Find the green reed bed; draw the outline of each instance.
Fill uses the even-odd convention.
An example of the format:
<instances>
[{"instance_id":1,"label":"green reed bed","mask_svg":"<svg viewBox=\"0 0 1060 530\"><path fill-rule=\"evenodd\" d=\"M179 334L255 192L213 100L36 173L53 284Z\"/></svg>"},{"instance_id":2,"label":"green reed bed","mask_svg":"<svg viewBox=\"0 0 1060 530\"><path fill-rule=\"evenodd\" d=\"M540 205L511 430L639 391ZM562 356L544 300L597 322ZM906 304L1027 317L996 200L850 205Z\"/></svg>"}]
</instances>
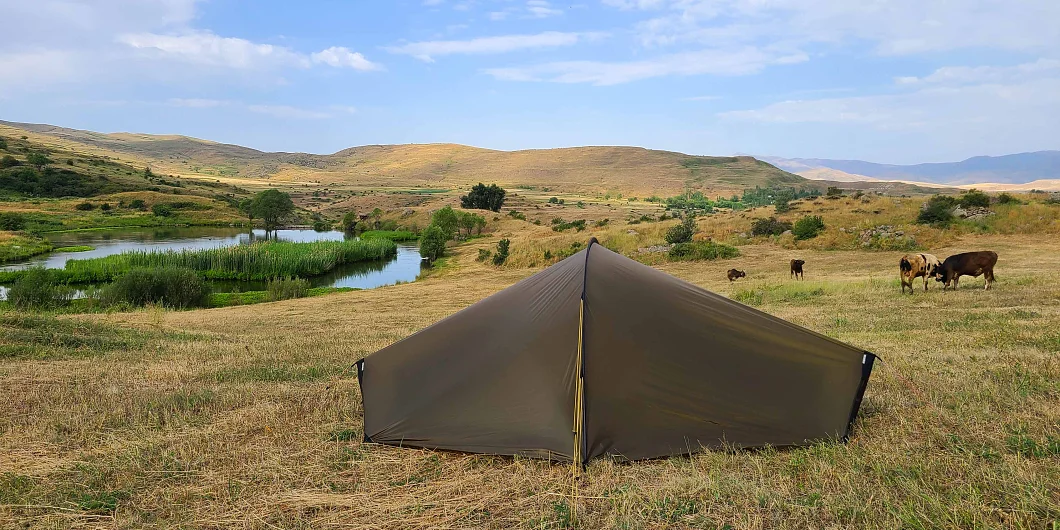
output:
<instances>
[{"instance_id":1,"label":"green reed bed","mask_svg":"<svg viewBox=\"0 0 1060 530\"><path fill-rule=\"evenodd\" d=\"M390 258L396 255L396 244L388 239L381 238L361 241L323 241L302 243L288 242L265 242L214 249L171 251L132 251L100 258L67 261L66 268L54 271L61 282L73 284L111 281L134 268L179 267L192 269L206 279L227 280L264 280L282 277L309 277L321 275L339 266L349 263ZM0 283L15 281L24 271L0 271Z\"/></svg>"}]
</instances>

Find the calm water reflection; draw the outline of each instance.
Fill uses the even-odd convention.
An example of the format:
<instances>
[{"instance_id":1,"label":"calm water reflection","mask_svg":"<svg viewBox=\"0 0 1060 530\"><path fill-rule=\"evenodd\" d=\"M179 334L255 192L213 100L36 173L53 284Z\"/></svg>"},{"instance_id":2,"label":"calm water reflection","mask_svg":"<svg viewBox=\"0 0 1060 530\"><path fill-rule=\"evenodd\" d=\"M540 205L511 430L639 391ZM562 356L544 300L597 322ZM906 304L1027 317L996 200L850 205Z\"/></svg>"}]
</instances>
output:
<instances>
[{"instance_id":1,"label":"calm water reflection","mask_svg":"<svg viewBox=\"0 0 1060 530\"><path fill-rule=\"evenodd\" d=\"M65 253L59 252L35 257L25 261L6 265L0 268L8 270L39 266L50 268L63 268L68 260L102 257L132 250L172 250L217 248L267 239L264 230L244 231L236 228L214 227L165 227L161 228L135 228L49 234L45 236L57 247L86 245L96 247L93 251ZM398 243L398 253L395 259L350 264L334 270L325 275L309 279L314 287L350 287L366 289L392 284L402 281L413 281L419 273L422 262L415 242ZM318 232L305 229L277 230L268 235L268 239L297 242L307 242L327 240L340 241L350 237L339 231ZM225 282L214 282L216 291L244 291L264 289L264 282ZM0 296L4 289L0 288Z\"/></svg>"}]
</instances>

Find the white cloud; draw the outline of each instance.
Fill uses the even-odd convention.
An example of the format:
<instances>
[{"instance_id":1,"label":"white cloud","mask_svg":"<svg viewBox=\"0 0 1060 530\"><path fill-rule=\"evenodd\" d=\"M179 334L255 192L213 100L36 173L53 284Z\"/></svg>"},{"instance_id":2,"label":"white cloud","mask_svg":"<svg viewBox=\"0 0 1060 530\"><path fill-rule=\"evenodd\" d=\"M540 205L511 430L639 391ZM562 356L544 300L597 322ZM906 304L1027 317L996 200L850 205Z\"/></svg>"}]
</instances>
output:
<instances>
[{"instance_id":1,"label":"white cloud","mask_svg":"<svg viewBox=\"0 0 1060 530\"><path fill-rule=\"evenodd\" d=\"M173 59L190 63L239 69L265 69L285 67L307 68L316 63L339 68L350 68L360 71L379 70L380 66L367 60L362 54L353 52L344 47L333 47L308 55L298 53L286 47L252 42L244 39L219 36L209 32L196 32L182 35L164 35L149 33L119 35L118 41L133 48L153 53L156 58Z\"/></svg>"},{"instance_id":2,"label":"white cloud","mask_svg":"<svg viewBox=\"0 0 1060 530\"><path fill-rule=\"evenodd\" d=\"M287 66L307 67L311 64L308 58L292 51L286 47L254 43L245 39L221 37L209 32L197 32L183 35L164 35L149 33L119 35L118 41L133 48L154 52L158 58L169 58L192 63L241 69L251 69Z\"/></svg>"},{"instance_id":3,"label":"white cloud","mask_svg":"<svg viewBox=\"0 0 1060 530\"><path fill-rule=\"evenodd\" d=\"M323 63L333 67L346 67L361 71L381 70L381 66L366 59L361 53L351 52L348 48L342 47L332 47L312 54L311 58L314 63Z\"/></svg>"},{"instance_id":4,"label":"white cloud","mask_svg":"<svg viewBox=\"0 0 1060 530\"><path fill-rule=\"evenodd\" d=\"M458 54L497 54L524 50L570 46L583 41L589 41L601 38L605 35L601 33L568 33L552 31L529 35L509 35L477 38L468 40L457 40L416 42L385 48L392 53L409 55L431 63L436 56Z\"/></svg>"},{"instance_id":5,"label":"white cloud","mask_svg":"<svg viewBox=\"0 0 1060 530\"><path fill-rule=\"evenodd\" d=\"M297 107L282 105L250 105L246 108L252 112L269 115L274 117L286 119L326 119L334 116L330 113L321 111L305 109Z\"/></svg>"},{"instance_id":6,"label":"white cloud","mask_svg":"<svg viewBox=\"0 0 1060 530\"><path fill-rule=\"evenodd\" d=\"M1043 58L1034 62L1010 66L979 66L975 67L961 66L952 66L939 68L929 75L921 78L913 77L896 77L896 82L901 85L936 84L961 84L991 82L1007 82L1060 75L1060 60Z\"/></svg>"},{"instance_id":7,"label":"white cloud","mask_svg":"<svg viewBox=\"0 0 1060 530\"><path fill-rule=\"evenodd\" d=\"M637 25L637 32L642 43L652 47L688 43L717 46L726 43L755 43L760 46L775 45L798 47L814 44L844 44L869 43L879 54L900 55L971 48L983 48L1022 51L1054 50L1060 46L1060 32L1056 31L1055 21L1060 19L1060 3L1053 0L1024 0L1016 2L1002 2L995 0L964 0L957 4L947 0L886 0L870 1L832 0L604 0L604 4L622 9L654 11L656 16Z\"/></svg>"},{"instance_id":8,"label":"white cloud","mask_svg":"<svg viewBox=\"0 0 1060 530\"><path fill-rule=\"evenodd\" d=\"M510 13L511 12L505 11L497 11L488 13L488 18L493 21L501 21L507 19Z\"/></svg>"},{"instance_id":9,"label":"white cloud","mask_svg":"<svg viewBox=\"0 0 1060 530\"><path fill-rule=\"evenodd\" d=\"M172 98L167 101L167 105L188 108L214 108L228 105L232 102L225 100L194 98Z\"/></svg>"},{"instance_id":10,"label":"white cloud","mask_svg":"<svg viewBox=\"0 0 1060 530\"><path fill-rule=\"evenodd\" d=\"M804 124L808 123L845 124L884 130L911 130L930 131L955 138L975 139L981 143L983 138L1004 136L1026 137L1027 131L1047 131L1054 137L1060 135L1060 124L1053 117L1060 102L1060 77L1013 83L993 83L947 86L930 86L909 92L868 96L782 101L758 109L723 112L718 115L727 120L779 124Z\"/></svg>"},{"instance_id":11,"label":"white cloud","mask_svg":"<svg viewBox=\"0 0 1060 530\"><path fill-rule=\"evenodd\" d=\"M528 0L527 2L526 9L530 15L536 18L545 18L563 14L563 11L553 8L549 2L545 0Z\"/></svg>"},{"instance_id":12,"label":"white cloud","mask_svg":"<svg viewBox=\"0 0 1060 530\"><path fill-rule=\"evenodd\" d=\"M530 66L486 69L486 73L498 79L514 81L542 81L562 83L589 83L597 85L613 85L651 78L676 75L681 76L709 74L720 75L742 75L754 73L771 64L786 64L808 60L803 54L779 54L748 47L734 50L708 50L666 55L647 60L619 62L579 61L556 62Z\"/></svg>"}]
</instances>

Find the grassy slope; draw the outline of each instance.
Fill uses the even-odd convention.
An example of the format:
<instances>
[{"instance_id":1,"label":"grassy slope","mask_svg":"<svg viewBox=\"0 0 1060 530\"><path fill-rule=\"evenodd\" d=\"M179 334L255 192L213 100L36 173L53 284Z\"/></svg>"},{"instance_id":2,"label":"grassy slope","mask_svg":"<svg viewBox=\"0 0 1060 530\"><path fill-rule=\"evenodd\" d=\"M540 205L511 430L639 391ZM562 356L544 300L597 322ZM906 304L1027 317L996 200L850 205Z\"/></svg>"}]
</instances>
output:
<instances>
[{"instance_id":1,"label":"grassy slope","mask_svg":"<svg viewBox=\"0 0 1060 530\"><path fill-rule=\"evenodd\" d=\"M804 179L748 157L697 157L678 153L629 147L590 147L506 152L449 144L371 146L355 147L328 156L297 153L264 153L247 148L184 137L123 134L104 134L49 126L0 122L0 135L11 138L24 134L43 144L149 164L159 172L231 182L268 177L274 182L306 182L333 185L467 187L483 179L509 186L545 186L568 191L617 192L646 195L673 195L690 185L717 193L761 185L806 183Z\"/></svg>"},{"instance_id":2,"label":"grassy slope","mask_svg":"<svg viewBox=\"0 0 1060 530\"><path fill-rule=\"evenodd\" d=\"M114 517L120 526L209 526L219 521L244 522L252 528L294 528L349 524L394 528L426 527L563 528L568 519L569 468L538 461L430 452L361 444L362 407L350 363L531 274L534 268L496 268L474 262L475 246L464 246L444 271L414 283L316 298L217 310L96 315L89 325L30 320L10 314L0 318L0 351L16 357L0 362L0 384L12 389L0 414L0 499L0 514L41 526L70 526L92 512ZM743 245L741 259L665 265L662 269L709 289L755 303L761 309L879 354L885 361L873 375L852 442L781 451L719 453L625 465L594 461L580 484L580 528L732 527L737 528L875 527L886 528L982 527L1041 528L1060 517L1060 359L1060 289L1060 240L1036 236L968 236L936 251L939 255L990 247L1001 254L995 291L970 288L900 296L894 264L901 254L784 249L772 244ZM806 282L788 281L787 260L796 256L808 260ZM749 271L749 279L730 286L723 272L734 265ZM506 220L499 237L527 223Z\"/></svg>"}]
</instances>

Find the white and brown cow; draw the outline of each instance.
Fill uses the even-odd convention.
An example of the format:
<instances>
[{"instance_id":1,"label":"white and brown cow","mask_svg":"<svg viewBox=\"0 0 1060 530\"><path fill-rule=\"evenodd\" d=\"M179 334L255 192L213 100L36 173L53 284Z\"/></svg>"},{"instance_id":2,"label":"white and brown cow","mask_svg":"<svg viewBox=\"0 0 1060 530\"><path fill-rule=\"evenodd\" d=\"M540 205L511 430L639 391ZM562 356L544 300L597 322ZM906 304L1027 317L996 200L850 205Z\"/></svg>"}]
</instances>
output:
<instances>
[{"instance_id":1,"label":"white and brown cow","mask_svg":"<svg viewBox=\"0 0 1060 530\"><path fill-rule=\"evenodd\" d=\"M904 293L907 285L911 295L913 292L913 279L920 277L924 277L924 290L928 291L928 278L935 278L939 272L940 262L937 257L931 254L913 254L902 257L899 264L902 292Z\"/></svg>"}]
</instances>

